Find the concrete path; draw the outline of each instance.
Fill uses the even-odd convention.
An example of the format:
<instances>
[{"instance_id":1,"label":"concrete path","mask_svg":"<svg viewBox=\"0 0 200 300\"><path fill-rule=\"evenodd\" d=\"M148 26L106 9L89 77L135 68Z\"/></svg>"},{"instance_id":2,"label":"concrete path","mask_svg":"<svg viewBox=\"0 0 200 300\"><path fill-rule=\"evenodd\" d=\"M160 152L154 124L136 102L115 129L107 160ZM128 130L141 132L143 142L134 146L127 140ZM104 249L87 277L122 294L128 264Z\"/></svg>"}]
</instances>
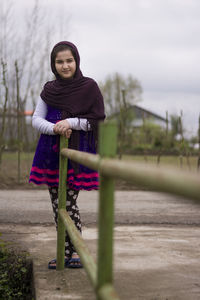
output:
<instances>
[{"instance_id":1,"label":"concrete path","mask_svg":"<svg viewBox=\"0 0 200 300\"><path fill-rule=\"evenodd\" d=\"M182 198L174 197L164 194L154 192L140 191L116 191L115 196L115 222L119 224L185 224L200 225L200 206ZM54 224L52 210L48 192L47 190L0 190L0 222L3 223L30 224ZM87 225L96 225L97 219L98 197L98 191L93 191L87 192L82 190L79 195L78 202L79 207L83 224Z\"/></svg>"},{"instance_id":2,"label":"concrete path","mask_svg":"<svg viewBox=\"0 0 200 300\"><path fill-rule=\"evenodd\" d=\"M139 191L117 191L116 196L116 216L114 258L114 285L121 299L180 300L200 299L200 207L189 201L158 193ZM68 269L58 272L46 269L48 261L56 256L56 233L53 221L51 207L47 191L43 190L37 191L6 191L0 190L0 231L5 239L20 247L29 251L34 263L34 271L37 300L54 299L81 299L86 300L95 299L90 283L84 270L74 270ZM92 254L96 259L97 231L96 227L97 213L97 192L80 192L79 203L83 225L83 236Z\"/></svg>"}]
</instances>

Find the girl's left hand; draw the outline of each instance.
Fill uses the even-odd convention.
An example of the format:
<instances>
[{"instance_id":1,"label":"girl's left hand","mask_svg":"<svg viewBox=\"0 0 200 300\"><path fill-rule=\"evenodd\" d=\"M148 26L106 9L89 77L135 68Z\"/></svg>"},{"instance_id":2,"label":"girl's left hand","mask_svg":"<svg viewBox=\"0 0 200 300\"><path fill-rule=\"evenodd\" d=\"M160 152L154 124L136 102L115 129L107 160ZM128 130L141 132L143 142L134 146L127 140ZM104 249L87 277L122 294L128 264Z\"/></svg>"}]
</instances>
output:
<instances>
[{"instance_id":1,"label":"girl's left hand","mask_svg":"<svg viewBox=\"0 0 200 300\"><path fill-rule=\"evenodd\" d=\"M73 130L69 129L64 133L66 134L64 134L67 139L69 139L71 135L72 131Z\"/></svg>"}]
</instances>

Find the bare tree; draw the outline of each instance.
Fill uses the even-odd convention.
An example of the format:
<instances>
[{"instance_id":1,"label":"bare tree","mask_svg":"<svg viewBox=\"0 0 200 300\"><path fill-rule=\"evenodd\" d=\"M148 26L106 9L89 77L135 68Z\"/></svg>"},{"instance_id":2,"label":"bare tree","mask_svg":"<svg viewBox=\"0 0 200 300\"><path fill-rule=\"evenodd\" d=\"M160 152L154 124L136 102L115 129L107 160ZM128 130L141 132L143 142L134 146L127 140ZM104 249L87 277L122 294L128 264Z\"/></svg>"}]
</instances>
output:
<instances>
[{"instance_id":1,"label":"bare tree","mask_svg":"<svg viewBox=\"0 0 200 300\"><path fill-rule=\"evenodd\" d=\"M0 168L1 166L2 160L2 156L5 145L4 134L5 134L6 116L7 107L8 99L8 87L7 83L6 68L6 63L3 62L3 58L1 61L2 71L2 75L3 81L2 83L4 87L5 91L2 103L3 104L2 111L2 118L0 134Z\"/></svg>"},{"instance_id":2,"label":"bare tree","mask_svg":"<svg viewBox=\"0 0 200 300\"><path fill-rule=\"evenodd\" d=\"M140 82L136 79L131 76L133 75L127 75L129 76L125 77L117 73L115 73L115 74L107 76L105 80L101 82L100 83L100 87L103 94L105 103L106 111L108 115L115 113L119 110L120 106L120 102L121 102L123 106L123 96L122 91L125 91L126 95L126 103L127 107L132 104L134 104L141 100L142 88Z\"/></svg>"},{"instance_id":3,"label":"bare tree","mask_svg":"<svg viewBox=\"0 0 200 300\"><path fill-rule=\"evenodd\" d=\"M48 12L48 6L42 6L42 3L37 0L34 1L34 5L29 8L25 13L20 15L20 21L15 11L16 3L12 0L1 0L0 23L0 59L6 64L7 72L7 111L11 114L17 115L17 110L21 111L21 128L23 132L22 137L25 144L28 145L29 141L24 113L28 105L34 108L36 104L39 94L45 81L50 80L52 75L51 75L49 63L49 55L52 44L60 39L66 39L66 34L68 34L68 27L69 17L65 14L65 18L58 18L56 28L52 19L56 17L56 13L52 14L50 10ZM17 118L7 118L6 120L9 124L10 136L16 137L11 128L17 128ZM5 85L1 84L0 89L0 108L2 111L4 104L3 99L5 99ZM17 62L18 76L18 83L20 87L20 96L17 103L16 72L15 61ZM0 73L3 74L2 64L0 64Z\"/></svg>"},{"instance_id":4,"label":"bare tree","mask_svg":"<svg viewBox=\"0 0 200 300\"><path fill-rule=\"evenodd\" d=\"M198 156L197 169L199 172L200 168L200 116L199 114L198 125L198 140L199 150L198 148L199 152L198 150Z\"/></svg>"},{"instance_id":5,"label":"bare tree","mask_svg":"<svg viewBox=\"0 0 200 300\"><path fill-rule=\"evenodd\" d=\"M18 153L18 173L17 171L18 177L18 183L20 183L21 171L21 144L22 146L21 137L21 119L20 102L21 104L20 97L19 79L19 72L18 65L17 61L15 61L15 65L16 79L16 93L17 111L17 135Z\"/></svg>"}]
</instances>

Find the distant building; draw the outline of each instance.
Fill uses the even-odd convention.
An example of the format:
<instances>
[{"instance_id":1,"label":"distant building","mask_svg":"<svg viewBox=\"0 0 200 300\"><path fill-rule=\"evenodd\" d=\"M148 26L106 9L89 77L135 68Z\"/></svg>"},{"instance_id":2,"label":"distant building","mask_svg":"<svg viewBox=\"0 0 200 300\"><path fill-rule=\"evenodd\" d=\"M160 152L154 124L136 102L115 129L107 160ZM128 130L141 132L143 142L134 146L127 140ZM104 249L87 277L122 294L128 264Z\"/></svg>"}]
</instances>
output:
<instances>
[{"instance_id":1,"label":"distant building","mask_svg":"<svg viewBox=\"0 0 200 300\"><path fill-rule=\"evenodd\" d=\"M133 127L141 127L144 123L144 121L148 121L158 125L162 127L166 127L166 122L167 124L166 118L164 118L161 116L155 113L141 107L137 105L132 105L128 107L128 110L132 110L133 112ZM120 113L119 111L109 116L108 115L108 119L120 119Z\"/></svg>"}]
</instances>

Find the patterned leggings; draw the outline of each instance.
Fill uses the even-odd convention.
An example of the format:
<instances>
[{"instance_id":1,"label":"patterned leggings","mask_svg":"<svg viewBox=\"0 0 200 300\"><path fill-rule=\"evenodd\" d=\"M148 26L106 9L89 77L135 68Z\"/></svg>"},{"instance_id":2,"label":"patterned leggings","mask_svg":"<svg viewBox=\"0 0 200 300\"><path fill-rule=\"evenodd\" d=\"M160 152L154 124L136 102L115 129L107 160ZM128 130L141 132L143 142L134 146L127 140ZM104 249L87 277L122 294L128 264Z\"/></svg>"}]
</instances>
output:
<instances>
[{"instance_id":1,"label":"patterned leggings","mask_svg":"<svg viewBox=\"0 0 200 300\"><path fill-rule=\"evenodd\" d=\"M79 211L76 201L79 193L79 191L71 189L67 189L67 194L66 209L69 214L71 218L74 222L77 228L80 232L81 234L81 223ZM56 228L57 230L58 214L58 187L49 187L49 191L53 209L55 224L56 224ZM65 243L65 256L67 257L71 257L72 253L76 251L71 241L67 232L66 230Z\"/></svg>"}]
</instances>

